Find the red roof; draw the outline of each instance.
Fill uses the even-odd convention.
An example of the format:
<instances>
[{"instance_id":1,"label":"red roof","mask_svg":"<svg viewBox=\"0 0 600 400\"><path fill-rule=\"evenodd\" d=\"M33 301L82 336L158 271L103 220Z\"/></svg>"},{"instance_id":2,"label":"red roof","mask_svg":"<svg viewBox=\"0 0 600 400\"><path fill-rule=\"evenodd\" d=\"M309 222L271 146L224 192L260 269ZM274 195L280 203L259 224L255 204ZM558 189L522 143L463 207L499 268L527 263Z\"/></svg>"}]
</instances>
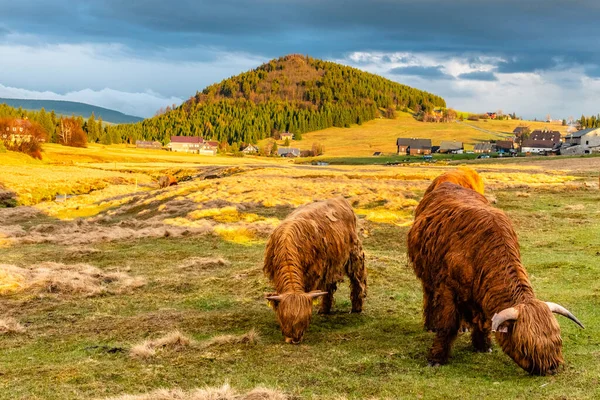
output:
<instances>
[{"instance_id":1,"label":"red roof","mask_svg":"<svg viewBox=\"0 0 600 400\"><path fill-rule=\"evenodd\" d=\"M204 143L203 138L199 137L183 136L171 136L171 142L178 143Z\"/></svg>"},{"instance_id":2,"label":"red roof","mask_svg":"<svg viewBox=\"0 0 600 400\"><path fill-rule=\"evenodd\" d=\"M208 142L204 142L207 143L209 146L214 147L218 147L219 143L218 141L206 141Z\"/></svg>"}]
</instances>

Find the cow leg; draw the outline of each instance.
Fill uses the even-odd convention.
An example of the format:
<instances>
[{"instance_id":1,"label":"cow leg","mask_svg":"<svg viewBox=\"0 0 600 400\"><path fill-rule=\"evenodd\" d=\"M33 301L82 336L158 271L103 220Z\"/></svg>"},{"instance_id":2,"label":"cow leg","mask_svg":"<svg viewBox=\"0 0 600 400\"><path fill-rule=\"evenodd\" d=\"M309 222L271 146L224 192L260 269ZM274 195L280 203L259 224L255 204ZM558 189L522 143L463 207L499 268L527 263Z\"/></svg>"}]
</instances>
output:
<instances>
[{"instance_id":1,"label":"cow leg","mask_svg":"<svg viewBox=\"0 0 600 400\"><path fill-rule=\"evenodd\" d=\"M475 322L472 325L471 341L475 351L478 352L491 352L492 345L491 344L491 336L490 338L491 330L489 324L484 324L481 322L485 320L485 316L479 316Z\"/></svg>"},{"instance_id":2,"label":"cow leg","mask_svg":"<svg viewBox=\"0 0 600 400\"><path fill-rule=\"evenodd\" d=\"M446 288L442 287L435 294L434 305L432 319L436 335L435 339L428 358L429 364L433 366L447 363L452 345L457 336L460 323L460 314L457 308L452 291Z\"/></svg>"},{"instance_id":3,"label":"cow leg","mask_svg":"<svg viewBox=\"0 0 600 400\"><path fill-rule=\"evenodd\" d=\"M362 312L363 303L367 292L367 272L365 266L365 259L362 247L359 242L351 253L348 261L346 265L346 272L350 279L351 291L352 313L358 313Z\"/></svg>"},{"instance_id":4,"label":"cow leg","mask_svg":"<svg viewBox=\"0 0 600 400\"><path fill-rule=\"evenodd\" d=\"M324 295L321 300L321 306L319 312L319 314L329 314L333 305L334 301L334 294L337 289L337 283L333 283L326 286L326 290L329 294Z\"/></svg>"},{"instance_id":5,"label":"cow leg","mask_svg":"<svg viewBox=\"0 0 600 400\"><path fill-rule=\"evenodd\" d=\"M432 332L435 330L433 324L433 316L434 312L433 307L433 290L430 289L423 285L423 310L424 326L426 330Z\"/></svg>"}]
</instances>

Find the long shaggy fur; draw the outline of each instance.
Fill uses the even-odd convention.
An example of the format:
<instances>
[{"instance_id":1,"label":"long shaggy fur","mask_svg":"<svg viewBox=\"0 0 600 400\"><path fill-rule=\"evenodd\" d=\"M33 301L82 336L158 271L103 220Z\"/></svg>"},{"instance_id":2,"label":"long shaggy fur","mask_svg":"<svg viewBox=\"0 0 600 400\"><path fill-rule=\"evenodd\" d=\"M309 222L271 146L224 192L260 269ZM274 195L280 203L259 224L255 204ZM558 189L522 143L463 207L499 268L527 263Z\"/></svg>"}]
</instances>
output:
<instances>
[{"instance_id":1,"label":"long shaggy fur","mask_svg":"<svg viewBox=\"0 0 600 400\"><path fill-rule=\"evenodd\" d=\"M352 312L361 312L367 284L367 274L364 263L364 255L361 241L357 233L356 217L349 203L342 197L306 205L295 210L275 230L270 237L267 244L263 271L273 283L281 301L273 303L283 333L288 341L299 342L310 323L312 312L312 301L309 292L317 290L327 292L321 302L321 313L329 313L333 303L333 295L339 282L347 275L350 279L352 307Z\"/></svg>"},{"instance_id":2,"label":"long shaggy fur","mask_svg":"<svg viewBox=\"0 0 600 400\"><path fill-rule=\"evenodd\" d=\"M524 267L521 262L519 246L516 234L508 217L501 211L492 207L482 194L446 181L425 196L418 207L414 223L408 235L408 253L415 273L422 282L424 294L424 313L426 321L437 332L429 357L430 363L443 364L447 362L452 344L457 334L461 319L469 323L472 329L472 343L477 351L488 351L490 347L491 317L507 307L515 307L521 312L518 320L505 323L508 328L508 333L496 332L496 338L502 348L519 366L533 374L545 374L557 368L563 361L561 350L562 344L559 325L547 305L536 298Z\"/></svg>"},{"instance_id":3,"label":"long shaggy fur","mask_svg":"<svg viewBox=\"0 0 600 400\"><path fill-rule=\"evenodd\" d=\"M483 195L484 193L484 184L482 179L476 171L467 167L460 167L457 169L449 171L435 178L426 191L425 195L433 190L440 185L445 182L453 183L458 185L475 191Z\"/></svg>"}]
</instances>

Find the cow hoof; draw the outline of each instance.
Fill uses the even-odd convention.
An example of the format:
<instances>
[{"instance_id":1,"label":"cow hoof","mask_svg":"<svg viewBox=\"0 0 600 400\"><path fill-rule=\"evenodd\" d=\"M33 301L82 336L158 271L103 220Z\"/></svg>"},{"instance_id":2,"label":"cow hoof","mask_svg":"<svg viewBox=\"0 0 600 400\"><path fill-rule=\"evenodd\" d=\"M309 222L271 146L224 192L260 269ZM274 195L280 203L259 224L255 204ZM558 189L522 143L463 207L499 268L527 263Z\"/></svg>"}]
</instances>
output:
<instances>
[{"instance_id":1,"label":"cow hoof","mask_svg":"<svg viewBox=\"0 0 600 400\"><path fill-rule=\"evenodd\" d=\"M430 367L436 368L441 366L442 365L438 362L434 362L430 361L428 364L429 368Z\"/></svg>"}]
</instances>

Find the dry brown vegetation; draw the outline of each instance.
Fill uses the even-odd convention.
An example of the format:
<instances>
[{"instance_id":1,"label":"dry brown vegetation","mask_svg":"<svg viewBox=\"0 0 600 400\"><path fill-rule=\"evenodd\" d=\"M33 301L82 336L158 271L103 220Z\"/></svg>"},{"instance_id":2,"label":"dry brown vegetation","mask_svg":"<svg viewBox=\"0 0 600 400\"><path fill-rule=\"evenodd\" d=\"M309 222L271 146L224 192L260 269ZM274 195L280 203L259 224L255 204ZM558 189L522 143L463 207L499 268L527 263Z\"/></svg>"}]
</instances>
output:
<instances>
[{"instance_id":1,"label":"dry brown vegetation","mask_svg":"<svg viewBox=\"0 0 600 400\"><path fill-rule=\"evenodd\" d=\"M43 294L47 293L84 296L89 297L104 294L122 294L145 285L145 279L140 277L133 277L122 271L106 272L87 264L80 264L68 265L52 262L44 262L27 268L23 268L12 265L0 264L0 290L5 293L24 291Z\"/></svg>"},{"instance_id":2,"label":"dry brown vegetation","mask_svg":"<svg viewBox=\"0 0 600 400\"><path fill-rule=\"evenodd\" d=\"M242 394L232 388L227 383L221 387L209 387L187 391L179 389L161 389L144 394L136 395L126 395L104 399L107 400L290 400L295 398L277 390L259 387L254 389L248 393Z\"/></svg>"},{"instance_id":3,"label":"dry brown vegetation","mask_svg":"<svg viewBox=\"0 0 600 400\"><path fill-rule=\"evenodd\" d=\"M15 319L11 317L7 317L5 318L0 318L0 335L3 334L21 333L25 331L25 328Z\"/></svg>"},{"instance_id":4,"label":"dry brown vegetation","mask_svg":"<svg viewBox=\"0 0 600 400\"><path fill-rule=\"evenodd\" d=\"M177 351L189 346L193 346L195 342L187 336L178 331L173 331L164 336L157 339L147 340L140 344L136 345L131 348L129 353L131 357L143 359L155 356L157 351L166 350Z\"/></svg>"}]
</instances>

